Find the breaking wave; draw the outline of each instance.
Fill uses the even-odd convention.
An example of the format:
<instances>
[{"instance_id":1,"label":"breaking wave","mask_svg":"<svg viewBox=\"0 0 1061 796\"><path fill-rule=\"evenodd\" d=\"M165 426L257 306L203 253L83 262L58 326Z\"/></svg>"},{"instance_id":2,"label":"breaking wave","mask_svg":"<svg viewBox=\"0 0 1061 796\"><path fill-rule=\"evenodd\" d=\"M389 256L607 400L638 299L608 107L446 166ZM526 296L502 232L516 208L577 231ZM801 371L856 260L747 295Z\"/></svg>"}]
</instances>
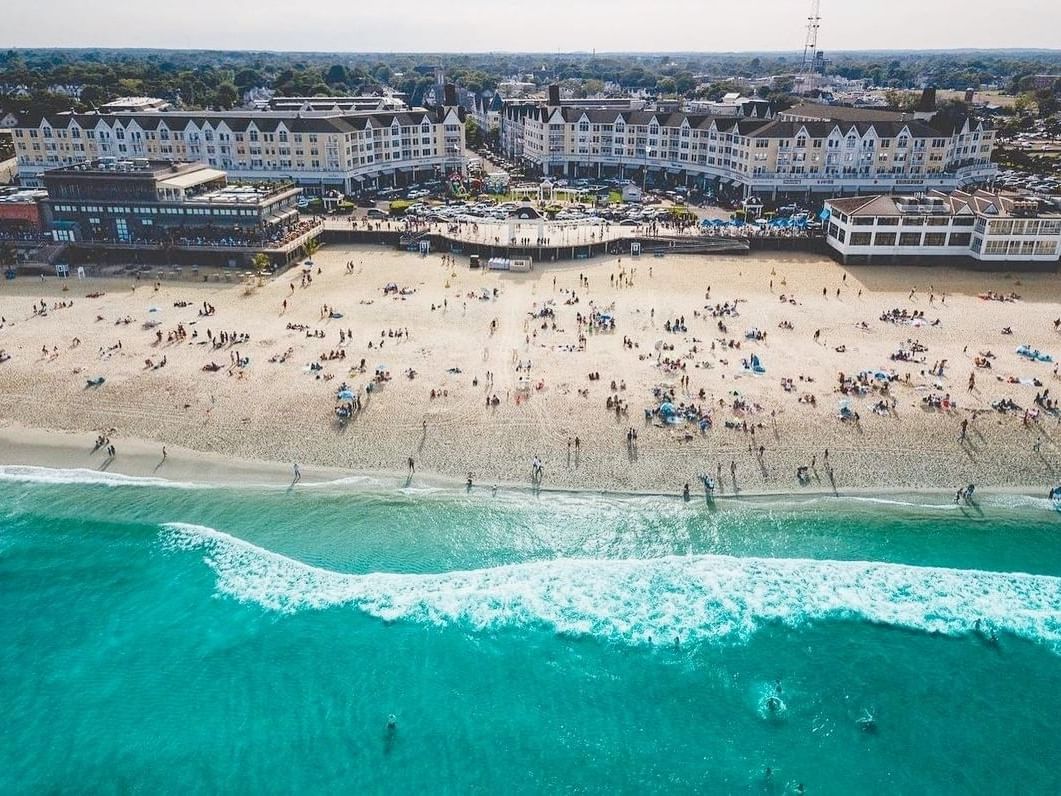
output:
<instances>
[{"instance_id":1,"label":"breaking wave","mask_svg":"<svg viewBox=\"0 0 1061 796\"><path fill-rule=\"evenodd\" d=\"M407 621L488 630L541 625L563 635L592 636L633 644L672 643L676 636L684 642L741 642L771 623L795 627L811 622L845 619L952 636L968 634L977 619L993 630L1037 642L1061 653L1061 577L922 567L886 563L797 559L741 558L714 555L674 556L646 560L560 559L436 574L347 574L311 566L208 527L173 522L163 526L163 542L170 550L201 550L217 578L216 593L282 613L347 605L385 621Z\"/></svg>"}]
</instances>

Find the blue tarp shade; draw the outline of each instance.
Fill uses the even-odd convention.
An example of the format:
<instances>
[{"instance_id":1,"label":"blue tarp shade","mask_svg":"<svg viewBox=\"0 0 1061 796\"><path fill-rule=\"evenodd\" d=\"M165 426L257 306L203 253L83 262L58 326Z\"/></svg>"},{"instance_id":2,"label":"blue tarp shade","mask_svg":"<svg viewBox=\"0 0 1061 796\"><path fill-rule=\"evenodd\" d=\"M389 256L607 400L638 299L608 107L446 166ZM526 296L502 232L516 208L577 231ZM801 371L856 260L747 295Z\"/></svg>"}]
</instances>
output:
<instances>
[{"instance_id":1,"label":"blue tarp shade","mask_svg":"<svg viewBox=\"0 0 1061 796\"><path fill-rule=\"evenodd\" d=\"M830 211L828 208L824 208L819 214L819 219L823 221L826 220L830 217Z\"/></svg>"}]
</instances>

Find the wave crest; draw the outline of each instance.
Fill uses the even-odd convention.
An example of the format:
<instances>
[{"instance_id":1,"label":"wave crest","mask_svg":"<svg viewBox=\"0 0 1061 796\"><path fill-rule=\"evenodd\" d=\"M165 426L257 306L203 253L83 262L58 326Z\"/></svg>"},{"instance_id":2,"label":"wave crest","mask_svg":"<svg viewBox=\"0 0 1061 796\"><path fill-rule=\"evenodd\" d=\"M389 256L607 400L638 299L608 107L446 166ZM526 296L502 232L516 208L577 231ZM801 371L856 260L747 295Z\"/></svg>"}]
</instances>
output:
<instances>
[{"instance_id":1,"label":"wave crest","mask_svg":"<svg viewBox=\"0 0 1061 796\"><path fill-rule=\"evenodd\" d=\"M1005 632L1061 650L1061 577L909 566L890 563L750 558L704 555L637 560L561 559L437 574L347 574L315 567L203 526L173 523L163 526L163 540L168 549L205 550L205 561L217 576L217 593L281 613L348 605L386 621L404 620L485 630L531 625L546 626L561 634L586 635L639 644L656 643L744 641L762 627L777 623L794 627L813 621L852 620L949 635L967 634L977 619L998 632Z\"/></svg>"}]
</instances>

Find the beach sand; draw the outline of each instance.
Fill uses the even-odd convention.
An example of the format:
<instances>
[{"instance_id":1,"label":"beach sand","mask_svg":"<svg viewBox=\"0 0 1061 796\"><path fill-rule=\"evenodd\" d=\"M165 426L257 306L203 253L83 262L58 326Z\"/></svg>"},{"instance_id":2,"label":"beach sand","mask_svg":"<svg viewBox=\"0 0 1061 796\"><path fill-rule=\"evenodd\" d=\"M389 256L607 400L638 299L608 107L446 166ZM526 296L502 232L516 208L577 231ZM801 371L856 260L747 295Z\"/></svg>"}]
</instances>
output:
<instances>
[{"instance_id":1,"label":"beach sand","mask_svg":"<svg viewBox=\"0 0 1061 796\"><path fill-rule=\"evenodd\" d=\"M1054 275L983 273L940 268L850 267L814 255L754 254L744 257L612 258L539 266L530 274L484 272L426 257L375 247L326 247L316 254L312 285L303 288L296 269L256 287L186 281L138 282L122 279L11 281L0 284L0 347L12 358L0 364L0 463L79 467L184 480L289 480L296 461L309 482L358 471L407 476L407 459L415 459L415 478L473 479L478 484L529 484L532 458L542 458L545 488L680 492L683 484L722 470L721 494L838 490L1025 486L1036 493L1055 481L1061 425L1047 412L1025 424L1022 412L996 413L990 402L1006 396L1027 409L1038 391L1058 386L1052 364L1026 361L1014 352L1021 343L1059 356L1061 340L1052 323L1061 313L1061 289ZM709 409L715 424L709 431L645 421L657 384L676 388L675 400ZM900 374L888 391L896 410L880 416L871 410L881 395L843 396L836 375L879 368ZM367 396L363 410L343 426L334 418L335 393L343 380L362 392L379 365L392 376ZM594 307L615 317L616 331L586 333L585 351L578 351L577 311L587 316ZM878 316L894 307L921 311L939 326L886 324ZM927 346L924 363L891 362L888 356L911 337ZM249 333L250 341L213 350L206 331ZM684 362L689 389L656 363L658 355ZM949 394L959 408L944 412L921 404L928 393ZM736 300L739 317L709 317L704 306ZM996 355L991 370L973 369L973 356L988 349ZM92 443L102 432L117 449L111 462ZM984 301L978 292L1020 293L1018 302ZM556 319L531 320L528 314L551 300ZM754 376L740 366L754 352L767 370ZM860 414L858 423L837 418L841 398ZM322 354L342 348L347 357L308 369ZM684 315L687 332L664 332L664 322ZM612 394L629 406L626 417L605 407ZM290 323L325 331L323 340L285 327ZM797 483L796 468L813 462L808 485ZM1041 380L1042 387L996 380L997 376ZM178 343L166 339L180 322L189 336ZM415 293L383 296L390 281ZM633 286L618 287L608 278L622 271ZM744 339L753 327L768 333L764 342ZM733 411L734 390L752 408ZM196 314L204 301L217 308L210 318ZM948 360L943 378L928 373L942 359ZM959 440L961 419L970 418L967 440ZM321 320L325 304L344 317ZM143 324L157 319L164 341ZM229 368L236 350L249 365ZM44 300L48 315L34 315L33 304ZM740 350L722 347L721 339L741 341ZM223 366L218 373L201 370L211 360ZM638 430L636 446L626 443L629 428ZM792 378L795 391L782 390L781 378ZM104 385L87 388L86 379L100 376ZM341 347L340 328L353 336ZM365 358L366 373L350 372ZM285 362L268 361L290 350ZM409 337L386 337L399 328ZM813 394L816 406L798 402Z\"/></svg>"}]
</instances>

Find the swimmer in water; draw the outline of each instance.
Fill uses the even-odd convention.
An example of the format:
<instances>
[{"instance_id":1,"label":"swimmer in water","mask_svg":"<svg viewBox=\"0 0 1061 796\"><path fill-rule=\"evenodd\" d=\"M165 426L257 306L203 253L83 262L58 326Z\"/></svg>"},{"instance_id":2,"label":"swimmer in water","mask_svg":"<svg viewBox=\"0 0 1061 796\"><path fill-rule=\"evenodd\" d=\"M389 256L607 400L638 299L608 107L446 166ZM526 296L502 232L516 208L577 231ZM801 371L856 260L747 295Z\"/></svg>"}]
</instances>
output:
<instances>
[{"instance_id":1,"label":"swimmer in water","mask_svg":"<svg viewBox=\"0 0 1061 796\"><path fill-rule=\"evenodd\" d=\"M387 728L389 732L393 732L396 728L397 721L396 720L396 716L393 714L389 714L387 722Z\"/></svg>"},{"instance_id":2,"label":"swimmer in water","mask_svg":"<svg viewBox=\"0 0 1061 796\"><path fill-rule=\"evenodd\" d=\"M863 709L863 715L856 720L856 723L863 732L874 732L876 729L876 720L874 715L867 709Z\"/></svg>"},{"instance_id":3,"label":"swimmer in water","mask_svg":"<svg viewBox=\"0 0 1061 796\"><path fill-rule=\"evenodd\" d=\"M772 712L777 712L781 709L783 704L780 698L775 695L772 695L766 698L765 704L768 710Z\"/></svg>"}]
</instances>

